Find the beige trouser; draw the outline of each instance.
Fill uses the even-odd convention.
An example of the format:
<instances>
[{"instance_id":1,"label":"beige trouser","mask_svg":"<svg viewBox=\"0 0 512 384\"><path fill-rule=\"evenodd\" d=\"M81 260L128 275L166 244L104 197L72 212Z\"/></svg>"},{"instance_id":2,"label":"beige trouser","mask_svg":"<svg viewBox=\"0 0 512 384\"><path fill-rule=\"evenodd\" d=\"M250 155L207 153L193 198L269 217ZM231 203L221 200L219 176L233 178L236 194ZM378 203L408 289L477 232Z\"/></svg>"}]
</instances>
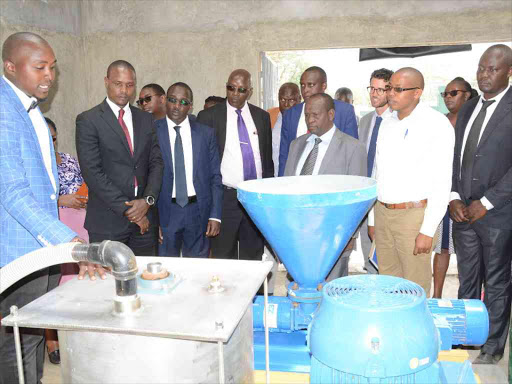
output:
<instances>
[{"instance_id":1,"label":"beige trouser","mask_svg":"<svg viewBox=\"0 0 512 384\"><path fill-rule=\"evenodd\" d=\"M390 275L404 278L418 284L425 290L427 298L430 297L432 274L431 259L432 249L426 254L413 255L415 240L419 233L424 217L425 208L395 209L389 209L377 201L375 208L375 239L378 262L379 273L383 275ZM436 239L434 238L432 244L436 244Z\"/></svg>"}]
</instances>

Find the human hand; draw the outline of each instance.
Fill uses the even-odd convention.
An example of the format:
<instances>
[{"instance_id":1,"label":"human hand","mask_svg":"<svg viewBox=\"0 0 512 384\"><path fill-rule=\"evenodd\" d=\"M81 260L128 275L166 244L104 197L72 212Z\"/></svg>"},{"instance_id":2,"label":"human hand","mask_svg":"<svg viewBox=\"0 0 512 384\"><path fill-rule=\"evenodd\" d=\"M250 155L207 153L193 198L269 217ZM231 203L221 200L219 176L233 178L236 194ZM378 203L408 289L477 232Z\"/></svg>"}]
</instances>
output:
<instances>
[{"instance_id":1,"label":"human hand","mask_svg":"<svg viewBox=\"0 0 512 384\"><path fill-rule=\"evenodd\" d=\"M464 212L466 218L469 219L470 223L472 224L476 221L485 216L487 212L487 210L480 200L473 200L470 205L465 208L463 212Z\"/></svg>"},{"instance_id":2,"label":"human hand","mask_svg":"<svg viewBox=\"0 0 512 384\"><path fill-rule=\"evenodd\" d=\"M124 203L130 207L124 214L130 221L136 223L142 220L142 218L146 215L148 210L150 206L146 202L144 199L137 199L130 201Z\"/></svg>"},{"instance_id":3,"label":"human hand","mask_svg":"<svg viewBox=\"0 0 512 384\"><path fill-rule=\"evenodd\" d=\"M353 250L355 242L355 239L353 238L351 238L349 242L347 244L343 252Z\"/></svg>"},{"instance_id":4,"label":"human hand","mask_svg":"<svg viewBox=\"0 0 512 384\"><path fill-rule=\"evenodd\" d=\"M375 237L375 227L373 226L368 226L368 235L371 241L373 242Z\"/></svg>"},{"instance_id":5,"label":"human hand","mask_svg":"<svg viewBox=\"0 0 512 384\"><path fill-rule=\"evenodd\" d=\"M425 235L421 233L420 232L416 238L415 245L415 247L413 253L414 255L423 254L423 253L428 254L432 248L432 244L433 238Z\"/></svg>"},{"instance_id":6,"label":"human hand","mask_svg":"<svg viewBox=\"0 0 512 384\"><path fill-rule=\"evenodd\" d=\"M88 262L83 262L83 261L78 263L80 268L79 271L78 278L79 280L83 280L86 272L88 273L90 280L96 280L95 272L99 275L102 280L106 279L106 271L101 265Z\"/></svg>"},{"instance_id":7,"label":"human hand","mask_svg":"<svg viewBox=\"0 0 512 384\"><path fill-rule=\"evenodd\" d=\"M81 238L77 236L75 237L70 241L73 242L78 242L84 244L87 242Z\"/></svg>"},{"instance_id":8,"label":"human hand","mask_svg":"<svg viewBox=\"0 0 512 384\"><path fill-rule=\"evenodd\" d=\"M461 200L457 199L456 200L452 200L449 204L449 210L451 218L456 222L465 222L469 220L466 216L465 211L466 206L465 205Z\"/></svg>"},{"instance_id":9,"label":"human hand","mask_svg":"<svg viewBox=\"0 0 512 384\"><path fill-rule=\"evenodd\" d=\"M159 227L159 233L158 240L159 244L163 244L163 235L161 227Z\"/></svg>"},{"instance_id":10,"label":"human hand","mask_svg":"<svg viewBox=\"0 0 512 384\"><path fill-rule=\"evenodd\" d=\"M76 194L67 194L59 196L58 202L58 206L66 207L70 208L79 209L86 208L88 199L88 198L89 197Z\"/></svg>"},{"instance_id":11,"label":"human hand","mask_svg":"<svg viewBox=\"0 0 512 384\"><path fill-rule=\"evenodd\" d=\"M217 236L220 232L221 223L217 221L213 220L209 220L208 222L206 234L207 237L213 237Z\"/></svg>"},{"instance_id":12,"label":"human hand","mask_svg":"<svg viewBox=\"0 0 512 384\"><path fill-rule=\"evenodd\" d=\"M146 216L143 216L143 218L135 223L140 227L140 231L141 235L142 235L148 231L150 225L149 221Z\"/></svg>"}]
</instances>

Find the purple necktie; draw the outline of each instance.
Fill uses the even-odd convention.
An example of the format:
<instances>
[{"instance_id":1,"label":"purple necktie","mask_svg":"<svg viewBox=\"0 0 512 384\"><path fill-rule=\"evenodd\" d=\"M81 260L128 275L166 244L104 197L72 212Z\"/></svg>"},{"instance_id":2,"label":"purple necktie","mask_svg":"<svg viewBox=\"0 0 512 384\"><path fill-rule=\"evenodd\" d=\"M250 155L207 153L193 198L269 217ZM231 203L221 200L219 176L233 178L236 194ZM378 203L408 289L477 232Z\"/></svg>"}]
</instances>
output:
<instances>
[{"instance_id":1,"label":"purple necktie","mask_svg":"<svg viewBox=\"0 0 512 384\"><path fill-rule=\"evenodd\" d=\"M238 114L238 118L237 122L239 139L243 160L244 180L251 180L257 178L256 169L253 151L251 145L247 128L241 114L243 112L237 108L236 113Z\"/></svg>"}]
</instances>

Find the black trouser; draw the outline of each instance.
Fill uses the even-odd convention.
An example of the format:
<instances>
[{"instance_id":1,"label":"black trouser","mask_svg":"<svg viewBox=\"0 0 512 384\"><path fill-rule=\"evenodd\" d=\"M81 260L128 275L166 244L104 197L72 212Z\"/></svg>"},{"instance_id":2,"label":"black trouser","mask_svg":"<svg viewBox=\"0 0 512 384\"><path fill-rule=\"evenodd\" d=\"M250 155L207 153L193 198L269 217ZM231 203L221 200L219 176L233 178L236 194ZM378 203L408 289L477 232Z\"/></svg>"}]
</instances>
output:
<instances>
[{"instance_id":1,"label":"black trouser","mask_svg":"<svg viewBox=\"0 0 512 384\"><path fill-rule=\"evenodd\" d=\"M263 237L242 206L237 199L237 189L224 187L222 214L220 234L210 240L213 258L224 259L257 260L262 260L264 241Z\"/></svg>"},{"instance_id":2,"label":"black trouser","mask_svg":"<svg viewBox=\"0 0 512 384\"><path fill-rule=\"evenodd\" d=\"M153 225L150 226L148 231L143 235L140 234L140 227L134 223L130 223L127 231L119 234L105 233L95 233L89 230L89 239L90 243L103 242L101 241L108 240L117 241L125 244L133 251L136 256L157 256L158 232L158 227Z\"/></svg>"},{"instance_id":3,"label":"black trouser","mask_svg":"<svg viewBox=\"0 0 512 384\"><path fill-rule=\"evenodd\" d=\"M477 220L474 224L453 222L453 239L457 258L459 278L459 284L458 299L480 299L482 283L485 290L484 302L489 313L490 326L488 339L482 348L483 352L494 355L503 354L509 330L511 303L511 280L512 240L512 230L492 228Z\"/></svg>"}]
</instances>

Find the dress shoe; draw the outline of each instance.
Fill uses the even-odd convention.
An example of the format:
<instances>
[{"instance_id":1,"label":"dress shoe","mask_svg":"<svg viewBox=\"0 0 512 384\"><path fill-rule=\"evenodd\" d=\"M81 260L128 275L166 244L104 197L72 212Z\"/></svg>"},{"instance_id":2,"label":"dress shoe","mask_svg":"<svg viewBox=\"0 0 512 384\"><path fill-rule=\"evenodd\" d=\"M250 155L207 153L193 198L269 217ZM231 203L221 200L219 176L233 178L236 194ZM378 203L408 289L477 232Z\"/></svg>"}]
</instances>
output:
<instances>
[{"instance_id":1,"label":"dress shoe","mask_svg":"<svg viewBox=\"0 0 512 384\"><path fill-rule=\"evenodd\" d=\"M496 364L501 360L503 356L502 354L498 354L494 355L486 353L482 351L481 351L479 355L473 362L473 364Z\"/></svg>"},{"instance_id":2,"label":"dress shoe","mask_svg":"<svg viewBox=\"0 0 512 384\"><path fill-rule=\"evenodd\" d=\"M59 349L58 349L48 353L49 359L52 364L56 364L56 365L60 364L60 353Z\"/></svg>"}]
</instances>

